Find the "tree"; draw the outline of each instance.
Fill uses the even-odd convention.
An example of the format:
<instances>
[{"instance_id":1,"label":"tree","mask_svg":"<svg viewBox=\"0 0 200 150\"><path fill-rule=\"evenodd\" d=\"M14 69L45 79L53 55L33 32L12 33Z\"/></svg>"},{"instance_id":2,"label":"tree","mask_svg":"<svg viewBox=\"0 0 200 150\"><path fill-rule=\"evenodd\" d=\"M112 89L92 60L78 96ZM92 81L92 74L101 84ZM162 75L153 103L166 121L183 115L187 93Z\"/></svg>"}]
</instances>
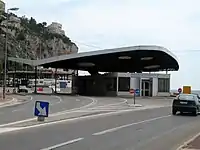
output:
<instances>
[{"instance_id":1,"label":"tree","mask_svg":"<svg viewBox=\"0 0 200 150\"><path fill-rule=\"evenodd\" d=\"M36 25L37 24L36 20L32 17L31 16L29 23L32 25Z\"/></svg>"},{"instance_id":2,"label":"tree","mask_svg":"<svg viewBox=\"0 0 200 150\"><path fill-rule=\"evenodd\" d=\"M17 37L17 40L22 41L26 39L24 33L22 32L20 32Z\"/></svg>"},{"instance_id":3,"label":"tree","mask_svg":"<svg viewBox=\"0 0 200 150\"><path fill-rule=\"evenodd\" d=\"M47 23L46 22L42 22L43 27L46 27L47 25Z\"/></svg>"},{"instance_id":4,"label":"tree","mask_svg":"<svg viewBox=\"0 0 200 150\"><path fill-rule=\"evenodd\" d=\"M21 19L21 25L26 27L27 26L29 22L28 18L25 17L27 16L23 16L19 19Z\"/></svg>"},{"instance_id":5,"label":"tree","mask_svg":"<svg viewBox=\"0 0 200 150\"><path fill-rule=\"evenodd\" d=\"M2 72L3 68L3 63L1 59L0 61L0 74Z\"/></svg>"}]
</instances>

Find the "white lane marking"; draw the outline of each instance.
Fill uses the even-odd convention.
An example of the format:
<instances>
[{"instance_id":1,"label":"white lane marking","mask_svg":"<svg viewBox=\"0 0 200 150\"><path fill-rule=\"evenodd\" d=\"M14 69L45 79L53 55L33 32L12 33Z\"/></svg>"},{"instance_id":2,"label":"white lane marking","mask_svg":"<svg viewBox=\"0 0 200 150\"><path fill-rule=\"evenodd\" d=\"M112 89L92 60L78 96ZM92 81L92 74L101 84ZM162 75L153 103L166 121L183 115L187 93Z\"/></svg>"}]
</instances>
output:
<instances>
[{"instance_id":1,"label":"white lane marking","mask_svg":"<svg viewBox=\"0 0 200 150\"><path fill-rule=\"evenodd\" d=\"M159 107L156 107L144 108L132 110L128 109L130 110L123 110L111 112L100 114L93 115L89 116L80 117L69 119L68 119L57 121L41 124L25 127L20 128L19 130L30 128L38 127L42 126L40 127L47 125L55 124L65 122L67 122L86 119L90 119L94 118L99 117L107 116L116 114L125 113L136 111L147 110L149 110L157 108L164 108L167 106L163 106ZM35 118L36 117L24 120L13 122L5 124L1 124L0 127L4 127L17 124L26 122L31 121L37 119ZM82 110L78 110L76 111L80 111Z\"/></svg>"},{"instance_id":2,"label":"white lane marking","mask_svg":"<svg viewBox=\"0 0 200 150\"><path fill-rule=\"evenodd\" d=\"M0 109L1 108L12 105L14 105L11 103L16 102L17 98L16 100L13 96L12 99L13 100L3 103L4 104L0 105Z\"/></svg>"},{"instance_id":3,"label":"white lane marking","mask_svg":"<svg viewBox=\"0 0 200 150\"><path fill-rule=\"evenodd\" d=\"M85 138L79 138L75 139L62 143L56 145L46 148L40 149L43 150L51 150L59 148L67 145L72 144L79 141L83 140Z\"/></svg>"},{"instance_id":4,"label":"white lane marking","mask_svg":"<svg viewBox=\"0 0 200 150\"><path fill-rule=\"evenodd\" d=\"M13 128L0 128L0 134L4 133L18 130L20 128L15 128L11 127Z\"/></svg>"},{"instance_id":5,"label":"white lane marking","mask_svg":"<svg viewBox=\"0 0 200 150\"><path fill-rule=\"evenodd\" d=\"M24 110L24 108L19 109L13 110L12 111L12 112L16 112Z\"/></svg>"},{"instance_id":6,"label":"white lane marking","mask_svg":"<svg viewBox=\"0 0 200 150\"><path fill-rule=\"evenodd\" d=\"M76 101L82 101L80 99L76 99Z\"/></svg>"},{"instance_id":7,"label":"white lane marking","mask_svg":"<svg viewBox=\"0 0 200 150\"><path fill-rule=\"evenodd\" d=\"M51 116L56 116L69 113L70 112L78 110L83 108L88 107L97 103L97 100L96 100L92 98L88 98L90 97L87 98L92 100L92 102L86 105L82 106L78 108L71 109L59 112L52 114L48 115ZM9 123L5 124L1 124L0 127L3 127L17 124L26 122L30 121L35 120L35 116L34 118L31 118L19 121Z\"/></svg>"},{"instance_id":8,"label":"white lane marking","mask_svg":"<svg viewBox=\"0 0 200 150\"><path fill-rule=\"evenodd\" d=\"M120 105L126 103L127 103L128 100L127 99L123 99L123 101L118 103L113 103L111 104L98 106L90 108L88 109L98 108L111 106Z\"/></svg>"},{"instance_id":9,"label":"white lane marking","mask_svg":"<svg viewBox=\"0 0 200 150\"><path fill-rule=\"evenodd\" d=\"M42 123L44 124L39 124L28 126L16 128L14 131L19 130L21 130L33 128L42 127L50 125L62 123L66 122L70 122L82 120L87 119L94 119L98 117L102 117L112 115L124 113L128 113L134 111L132 110L120 110L122 111L112 112L99 114L88 116L74 118L62 120L52 122ZM0 125L0 127L4 127L8 125L5 124L4 125ZM137 111L139 110L134 110ZM169 116L171 116L170 114ZM10 124L12 124L11 122Z\"/></svg>"},{"instance_id":10,"label":"white lane marking","mask_svg":"<svg viewBox=\"0 0 200 150\"><path fill-rule=\"evenodd\" d=\"M108 129L103 131L92 134L93 135L97 136L95 135L101 135L112 132L122 129L128 127L135 125L144 123L154 121L160 119L166 118L172 116L170 115L166 115L168 116L164 116L148 119L149 120L145 120L138 122L136 122L124 125L113 128Z\"/></svg>"},{"instance_id":11,"label":"white lane marking","mask_svg":"<svg viewBox=\"0 0 200 150\"><path fill-rule=\"evenodd\" d=\"M22 109L18 109L12 110L12 112L16 112L25 110L25 108L20 108ZM33 99L32 95L31 97L30 95L30 100L28 101L32 101ZM23 103L22 102L22 104L23 104Z\"/></svg>"},{"instance_id":12,"label":"white lane marking","mask_svg":"<svg viewBox=\"0 0 200 150\"><path fill-rule=\"evenodd\" d=\"M55 103L50 103L50 107L51 106L61 103L63 101L61 97L57 96L52 96L55 97L59 100L59 101Z\"/></svg>"},{"instance_id":13,"label":"white lane marking","mask_svg":"<svg viewBox=\"0 0 200 150\"><path fill-rule=\"evenodd\" d=\"M67 110L55 113L50 115L51 116L55 116L64 114L74 111L89 107L96 104L98 101L97 100L93 98L87 97L87 98L92 100L92 102L86 105L80 107Z\"/></svg>"}]
</instances>

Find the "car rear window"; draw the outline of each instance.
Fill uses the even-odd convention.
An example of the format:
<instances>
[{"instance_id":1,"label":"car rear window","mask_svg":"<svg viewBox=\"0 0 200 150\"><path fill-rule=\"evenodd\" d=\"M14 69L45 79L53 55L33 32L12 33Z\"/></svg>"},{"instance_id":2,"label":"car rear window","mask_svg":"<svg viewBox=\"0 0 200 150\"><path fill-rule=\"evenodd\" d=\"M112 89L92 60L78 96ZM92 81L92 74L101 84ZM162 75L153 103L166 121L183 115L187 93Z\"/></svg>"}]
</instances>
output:
<instances>
[{"instance_id":1,"label":"car rear window","mask_svg":"<svg viewBox=\"0 0 200 150\"><path fill-rule=\"evenodd\" d=\"M179 99L182 100L189 100L194 101L195 100L195 96L193 95L179 95Z\"/></svg>"}]
</instances>

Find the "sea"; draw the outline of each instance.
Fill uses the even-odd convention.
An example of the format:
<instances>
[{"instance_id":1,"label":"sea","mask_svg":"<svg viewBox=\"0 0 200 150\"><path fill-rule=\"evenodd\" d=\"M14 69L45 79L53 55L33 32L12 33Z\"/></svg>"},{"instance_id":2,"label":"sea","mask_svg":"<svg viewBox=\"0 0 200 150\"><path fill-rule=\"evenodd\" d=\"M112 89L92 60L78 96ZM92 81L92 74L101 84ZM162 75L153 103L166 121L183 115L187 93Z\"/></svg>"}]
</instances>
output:
<instances>
[{"instance_id":1,"label":"sea","mask_svg":"<svg viewBox=\"0 0 200 150\"><path fill-rule=\"evenodd\" d=\"M196 94L200 95L200 90L193 90L190 92ZM179 91L175 90L170 90L171 93L177 93Z\"/></svg>"}]
</instances>

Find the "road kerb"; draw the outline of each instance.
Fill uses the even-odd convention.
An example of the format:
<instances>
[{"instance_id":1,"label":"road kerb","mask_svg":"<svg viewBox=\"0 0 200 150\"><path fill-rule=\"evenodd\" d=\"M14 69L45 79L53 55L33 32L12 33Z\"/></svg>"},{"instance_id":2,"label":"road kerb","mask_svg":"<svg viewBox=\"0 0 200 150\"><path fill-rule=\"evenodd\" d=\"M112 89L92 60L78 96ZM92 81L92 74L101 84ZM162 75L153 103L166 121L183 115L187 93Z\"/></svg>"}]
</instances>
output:
<instances>
[{"instance_id":1,"label":"road kerb","mask_svg":"<svg viewBox=\"0 0 200 150\"><path fill-rule=\"evenodd\" d=\"M9 104L16 101L16 100L13 96L12 99L4 102L0 104L0 108L3 107L5 106L3 105Z\"/></svg>"},{"instance_id":2,"label":"road kerb","mask_svg":"<svg viewBox=\"0 0 200 150\"><path fill-rule=\"evenodd\" d=\"M19 102L19 99L12 97L12 100L8 101L9 102L3 103L4 104L0 105L0 108L2 108L10 106L14 106L26 103L32 100L32 97L29 98L31 99L26 100L23 102Z\"/></svg>"},{"instance_id":3,"label":"road kerb","mask_svg":"<svg viewBox=\"0 0 200 150\"><path fill-rule=\"evenodd\" d=\"M199 133L195 135L191 138L185 142L180 146L176 149L179 150L198 150L196 149L189 149L185 147L194 140L199 136L200 136L200 131Z\"/></svg>"}]
</instances>

